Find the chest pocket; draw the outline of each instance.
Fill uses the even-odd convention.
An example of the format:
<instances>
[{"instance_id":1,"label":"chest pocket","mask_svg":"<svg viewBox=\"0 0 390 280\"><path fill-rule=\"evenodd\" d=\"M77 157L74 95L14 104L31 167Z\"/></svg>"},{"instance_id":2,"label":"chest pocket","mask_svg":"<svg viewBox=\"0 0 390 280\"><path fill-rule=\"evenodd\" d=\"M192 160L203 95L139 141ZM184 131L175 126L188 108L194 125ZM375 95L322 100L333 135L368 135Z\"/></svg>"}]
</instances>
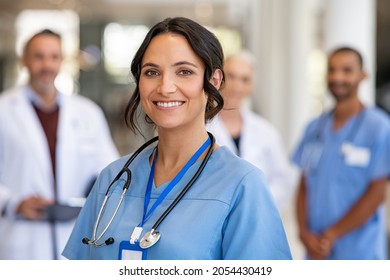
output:
<instances>
[{"instance_id":1,"label":"chest pocket","mask_svg":"<svg viewBox=\"0 0 390 280\"><path fill-rule=\"evenodd\" d=\"M302 168L306 174L308 174L314 172L317 168L323 153L323 143L320 141L312 141L307 143L306 143L303 149L301 159L301 164Z\"/></svg>"}]
</instances>

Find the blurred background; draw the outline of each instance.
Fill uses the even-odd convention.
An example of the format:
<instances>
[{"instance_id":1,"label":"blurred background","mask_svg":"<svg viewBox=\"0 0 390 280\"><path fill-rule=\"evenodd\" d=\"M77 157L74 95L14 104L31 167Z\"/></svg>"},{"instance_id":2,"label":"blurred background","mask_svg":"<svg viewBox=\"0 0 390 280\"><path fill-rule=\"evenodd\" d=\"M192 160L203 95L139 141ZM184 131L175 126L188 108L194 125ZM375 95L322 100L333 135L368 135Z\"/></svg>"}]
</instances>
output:
<instances>
[{"instance_id":1,"label":"blurred background","mask_svg":"<svg viewBox=\"0 0 390 280\"><path fill-rule=\"evenodd\" d=\"M221 41L226 55L245 47L257 56L256 88L247 105L272 122L282 134L286 150L290 153L301 135L308 120L319 114L331 104L324 82L326 67L326 55L333 48L343 45L350 45L362 51L369 77L361 87L361 99L368 105L378 105L390 113L390 1L383 0L196 0L0 0L0 91L25 82L27 77L18 60L24 40L42 28L50 28L60 33L63 38L65 57L63 68L56 81L57 87L67 94L79 94L89 97L102 107L107 117L114 140L122 155L132 152L144 139L134 135L124 126L123 111L134 87L129 66L135 52L150 26L167 17L184 16L191 18L211 29ZM302 249L296 235L294 209L292 204L291 211L282 212L294 259L303 258Z\"/></svg>"}]
</instances>

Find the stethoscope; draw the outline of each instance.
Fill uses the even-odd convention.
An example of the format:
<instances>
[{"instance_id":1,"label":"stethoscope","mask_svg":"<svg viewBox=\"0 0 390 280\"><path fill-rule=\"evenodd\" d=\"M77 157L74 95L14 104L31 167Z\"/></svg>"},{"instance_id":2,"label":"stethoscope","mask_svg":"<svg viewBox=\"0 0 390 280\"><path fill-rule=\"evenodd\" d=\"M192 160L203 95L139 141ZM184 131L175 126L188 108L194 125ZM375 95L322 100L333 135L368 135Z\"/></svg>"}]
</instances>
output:
<instances>
[{"instance_id":1,"label":"stethoscope","mask_svg":"<svg viewBox=\"0 0 390 280\"><path fill-rule=\"evenodd\" d=\"M82 239L82 243L88 245L95 245L96 247L100 247L113 244L115 240L112 236L108 238L103 242L99 243L99 242L110 226L114 219L121 205L125 195L130 185L132 174L129 168L130 165L139 154L147 147L158 140L158 136L157 136L143 144L139 149L135 151L110 184L105 194L105 196L99 211L95 222L91 239L85 237ZM157 228L187 192L199 177L212 154L215 146L215 138L209 131L208 133L211 143L209 148L197 171L179 194L157 220L150 231L149 231L140 239L139 246L143 249L147 249L157 243L161 235ZM126 181L123 187L121 195L116 207L107 224L99 235L97 235L97 229L101 220L101 217L106 207L109 197L110 190L114 183L118 181L122 176L124 174L128 175Z\"/></svg>"}]
</instances>

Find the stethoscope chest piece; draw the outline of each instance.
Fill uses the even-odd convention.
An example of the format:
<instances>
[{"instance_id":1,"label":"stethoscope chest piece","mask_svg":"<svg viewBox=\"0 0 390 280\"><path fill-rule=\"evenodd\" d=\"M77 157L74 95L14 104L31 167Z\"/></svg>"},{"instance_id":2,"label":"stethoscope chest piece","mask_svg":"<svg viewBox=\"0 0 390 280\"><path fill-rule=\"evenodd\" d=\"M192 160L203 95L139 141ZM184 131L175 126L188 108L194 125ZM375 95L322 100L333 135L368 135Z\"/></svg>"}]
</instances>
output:
<instances>
[{"instance_id":1,"label":"stethoscope chest piece","mask_svg":"<svg viewBox=\"0 0 390 280\"><path fill-rule=\"evenodd\" d=\"M161 235L160 232L152 230L148 232L147 232L140 241L140 243L139 244L142 249L146 249L149 248L155 244L159 241Z\"/></svg>"}]
</instances>

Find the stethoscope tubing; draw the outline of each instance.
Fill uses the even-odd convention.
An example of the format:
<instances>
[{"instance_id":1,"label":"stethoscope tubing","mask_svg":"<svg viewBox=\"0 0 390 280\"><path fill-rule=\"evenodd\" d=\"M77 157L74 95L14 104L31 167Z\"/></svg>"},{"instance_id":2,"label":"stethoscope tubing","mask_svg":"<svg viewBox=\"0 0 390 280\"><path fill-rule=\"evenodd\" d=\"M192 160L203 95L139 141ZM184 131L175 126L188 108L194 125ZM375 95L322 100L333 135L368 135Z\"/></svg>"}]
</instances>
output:
<instances>
[{"instance_id":1,"label":"stethoscope tubing","mask_svg":"<svg viewBox=\"0 0 390 280\"><path fill-rule=\"evenodd\" d=\"M177 204L188 191L198 178L203 170L205 166L212 154L215 147L215 140L214 136L210 133L208 133L211 139L211 143L206 155L204 159L199 167L197 171L183 189L174 200L162 214L155 223L152 227L152 231L156 231L156 230L161 223Z\"/></svg>"},{"instance_id":2,"label":"stethoscope tubing","mask_svg":"<svg viewBox=\"0 0 390 280\"><path fill-rule=\"evenodd\" d=\"M96 239L97 228L100 222L101 218L102 210L106 207L102 208L101 207L101 211L99 211L98 217L97 219L98 223L95 223L94 229L93 243L99 247L99 245L101 246L105 246L102 244L97 244L97 241L100 240L105 233L107 231L115 217L121 205L127 190L126 188L123 188L121 196L116 208L114 212L106 226L98 237ZM108 196L105 196L102 206L103 205L105 206L106 202L107 204Z\"/></svg>"},{"instance_id":3,"label":"stethoscope tubing","mask_svg":"<svg viewBox=\"0 0 390 280\"><path fill-rule=\"evenodd\" d=\"M103 236L106 232L112 223L121 205L125 195L130 185L131 179L131 172L128 167L141 152L148 146L154 142L158 140L158 137L156 136L145 143L131 155L131 156L110 184L106 191L104 199L101 206L93 228L92 239L91 241L86 238L82 239L84 244L93 244L98 247L103 247L101 246L107 245L106 242L98 244L98 242ZM119 180L124 173L127 173L128 177L123 187L121 196L119 201L114 212L106 226L103 230L97 238L96 236L98 227L100 223L102 215L106 207L107 202L110 195L109 193L111 189L115 182Z\"/></svg>"},{"instance_id":4,"label":"stethoscope tubing","mask_svg":"<svg viewBox=\"0 0 390 280\"><path fill-rule=\"evenodd\" d=\"M131 172L129 168L130 165L139 154L147 147L154 142L158 140L158 135L145 143L135 152L131 156L110 184L106 191L105 196L97 216L93 229L92 240L88 240L86 237L82 240L84 244L93 244L97 247L100 247L114 243L112 238L107 239L104 243L98 243L110 226L115 218L124 198L127 191L130 186L131 180ZM198 169L194 175L179 194L163 213L157 220L153 226L151 232L155 232L157 228L187 192L190 188L195 182L203 171L205 166L212 154L215 147L215 138L209 131L208 134L211 140L211 144L204 159L201 163ZM128 177L123 187L121 196L119 201L111 217L106 226L103 230L97 238L97 229L100 223L102 215L106 207L106 205L110 195L109 194L110 190L114 184L125 173L127 173ZM111 239L110 243L106 242Z\"/></svg>"}]
</instances>

